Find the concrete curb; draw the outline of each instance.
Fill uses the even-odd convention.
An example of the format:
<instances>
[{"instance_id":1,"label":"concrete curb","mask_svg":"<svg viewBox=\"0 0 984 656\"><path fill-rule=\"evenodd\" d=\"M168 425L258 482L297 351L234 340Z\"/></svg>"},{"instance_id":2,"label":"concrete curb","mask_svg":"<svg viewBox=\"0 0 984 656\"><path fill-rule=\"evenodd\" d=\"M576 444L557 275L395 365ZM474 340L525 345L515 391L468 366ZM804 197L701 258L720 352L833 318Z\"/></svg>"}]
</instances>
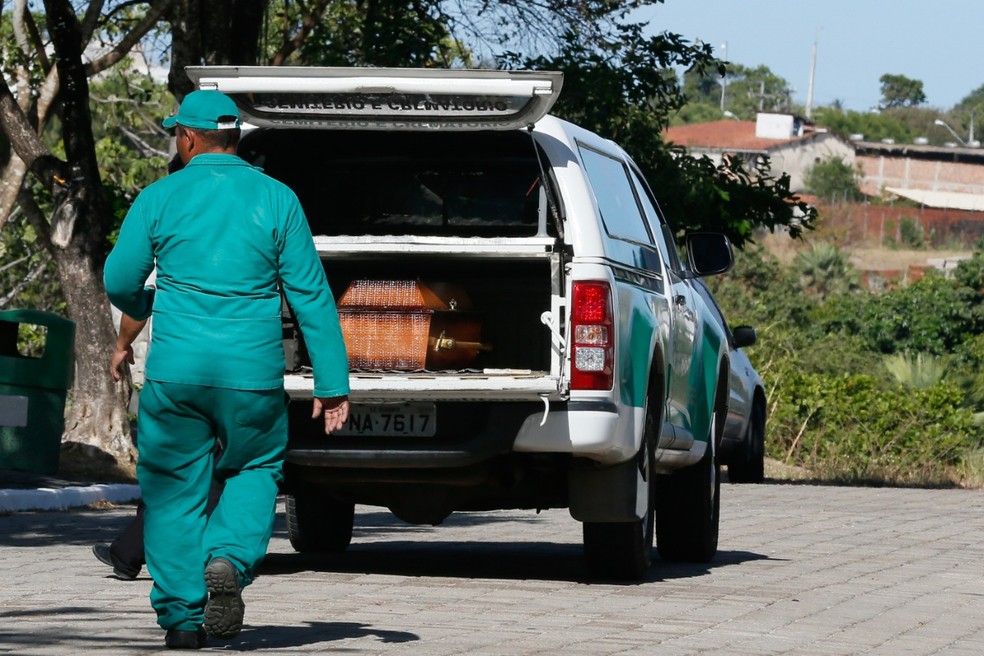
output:
<instances>
[{"instance_id":1,"label":"concrete curb","mask_svg":"<svg viewBox=\"0 0 984 656\"><path fill-rule=\"evenodd\" d=\"M22 489L0 489L0 512L10 512L40 510L65 510L73 507L84 506L101 501L116 503L126 503L140 498L140 490L138 485L130 484L97 484L81 487Z\"/></svg>"}]
</instances>

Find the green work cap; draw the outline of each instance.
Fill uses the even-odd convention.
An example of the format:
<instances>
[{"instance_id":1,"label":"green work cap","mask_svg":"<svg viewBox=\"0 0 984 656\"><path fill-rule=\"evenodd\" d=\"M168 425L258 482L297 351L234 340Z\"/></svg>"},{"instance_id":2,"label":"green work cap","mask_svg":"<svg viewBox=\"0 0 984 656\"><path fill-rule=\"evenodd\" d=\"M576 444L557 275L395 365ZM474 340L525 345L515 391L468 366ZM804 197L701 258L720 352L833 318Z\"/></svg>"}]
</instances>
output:
<instances>
[{"instance_id":1,"label":"green work cap","mask_svg":"<svg viewBox=\"0 0 984 656\"><path fill-rule=\"evenodd\" d=\"M239 112L233 100L221 92L210 90L198 90L187 95L182 102L177 114L163 120L162 124L165 129L173 128L177 124L190 128L212 130L232 129L240 127Z\"/></svg>"}]
</instances>

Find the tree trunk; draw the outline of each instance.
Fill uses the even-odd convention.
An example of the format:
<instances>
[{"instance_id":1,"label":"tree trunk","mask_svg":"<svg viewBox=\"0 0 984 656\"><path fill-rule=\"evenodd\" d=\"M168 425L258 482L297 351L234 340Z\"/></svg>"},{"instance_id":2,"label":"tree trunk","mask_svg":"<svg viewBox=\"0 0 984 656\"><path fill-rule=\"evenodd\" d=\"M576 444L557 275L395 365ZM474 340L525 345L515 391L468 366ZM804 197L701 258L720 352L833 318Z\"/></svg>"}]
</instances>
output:
<instances>
[{"instance_id":1,"label":"tree trunk","mask_svg":"<svg viewBox=\"0 0 984 656\"><path fill-rule=\"evenodd\" d=\"M184 68L191 65L254 65L257 61L260 36L268 0L175 0L170 10L169 19L171 26L171 65L168 78L168 89L180 100L195 88L185 73Z\"/></svg>"},{"instance_id":2,"label":"tree trunk","mask_svg":"<svg viewBox=\"0 0 984 656\"><path fill-rule=\"evenodd\" d=\"M127 412L131 391L129 375L119 383L112 381L109 371L109 360L116 337L111 311L102 283L101 269L83 249L70 244L66 249L54 249L59 275L69 311L69 318L76 322L74 393L68 403L63 441L70 450L75 445L86 445L83 450L88 458L98 458L103 454L109 455L126 474L133 474L136 459Z\"/></svg>"},{"instance_id":3,"label":"tree trunk","mask_svg":"<svg viewBox=\"0 0 984 656\"><path fill-rule=\"evenodd\" d=\"M50 34L57 58L58 73L61 80L61 114L65 152L71 169L68 179L55 179L57 185L52 189L56 208L52 215L50 243L71 318L76 324L76 375L73 400L66 413L66 430L63 440L86 445L108 454L125 470L132 471L135 457L126 414L130 390L128 377L121 385L113 384L108 369L108 357L117 337L102 280L102 268L105 260L111 211L100 179L89 107L89 88L83 60L81 26L70 5L63 0L45 0Z\"/></svg>"}]
</instances>

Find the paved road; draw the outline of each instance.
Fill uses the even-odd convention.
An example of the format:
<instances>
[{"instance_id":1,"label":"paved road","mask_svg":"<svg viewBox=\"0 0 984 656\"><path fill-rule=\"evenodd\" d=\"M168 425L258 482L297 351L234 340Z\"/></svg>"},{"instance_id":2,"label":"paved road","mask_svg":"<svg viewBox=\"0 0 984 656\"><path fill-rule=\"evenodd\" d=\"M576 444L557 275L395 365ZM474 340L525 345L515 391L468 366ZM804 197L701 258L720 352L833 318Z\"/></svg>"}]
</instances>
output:
<instances>
[{"instance_id":1,"label":"paved road","mask_svg":"<svg viewBox=\"0 0 984 656\"><path fill-rule=\"evenodd\" d=\"M581 560L579 526L564 511L480 513L455 516L438 528L406 526L387 513L366 508L358 515L355 542L343 556L312 558L293 554L280 525L261 577L246 591L247 625L238 640L212 643L211 650L322 654L506 655L519 654L792 654L817 655L984 654L984 491L869 489L786 485L724 487L721 551L709 567L656 562L647 581L632 585L588 582ZM132 507L0 515L0 654L140 654L158 651L163 643L146 598L151 582L145 577L131 584L110 578L88 551L93 541L110 539L132 514Z\"/></svg>"}]
</instances>

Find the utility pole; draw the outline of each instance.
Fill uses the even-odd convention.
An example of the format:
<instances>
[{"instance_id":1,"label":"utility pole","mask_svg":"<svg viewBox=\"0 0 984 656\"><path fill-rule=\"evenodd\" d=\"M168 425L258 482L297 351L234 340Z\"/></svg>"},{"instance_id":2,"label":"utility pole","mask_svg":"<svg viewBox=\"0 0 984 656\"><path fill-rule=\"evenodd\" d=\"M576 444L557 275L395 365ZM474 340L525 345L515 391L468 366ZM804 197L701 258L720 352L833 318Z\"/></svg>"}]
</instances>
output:
<instances>
[{"instance_id":1,"label":"utility pole","mask_svg":"<svg viewBox=\"0 0 984 656\"><path fill-rule=\"evenodd\" d=\"M726 101L727 79L727 70L721 80L721 88L720 109L722 113L725 111ZM727 40L722 45L722 60L727 62Z\"/></svg>"},{"instance_id":2,"label":"utility pole","mask_svg":"<svg viewBox=\"0 0 984 656\"><path fill-rule=\"evenodd\" d=\"M806 117L807 119L811 118L813 101L816 64L817 58L817 41L815 40L812 50L812 55L805 112Z\"/></svg>"}]
</instances>

